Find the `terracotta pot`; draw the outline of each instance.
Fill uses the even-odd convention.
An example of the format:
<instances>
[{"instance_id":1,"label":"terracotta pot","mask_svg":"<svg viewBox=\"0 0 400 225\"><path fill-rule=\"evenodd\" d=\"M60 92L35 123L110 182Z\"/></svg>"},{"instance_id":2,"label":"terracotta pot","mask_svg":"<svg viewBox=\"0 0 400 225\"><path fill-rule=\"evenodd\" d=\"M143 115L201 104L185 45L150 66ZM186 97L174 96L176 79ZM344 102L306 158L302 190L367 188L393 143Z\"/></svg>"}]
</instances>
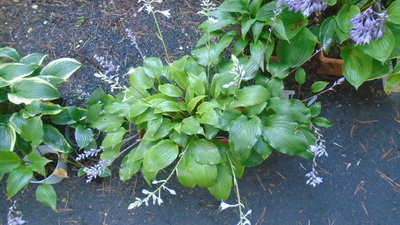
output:
<instances>
[{"instance_id":1,"label":"terracotta pot","mask_svg":"<svg viewBox=\"0 0 400 225\"><path fill-rule=\"evenodd\" d=\"M317 60L318 64L317 69L317 73L323 75L327 75L336 76L340 77L343 76L342 69L343 61L342 59L332 58L325 57L322 51L317 55Z\"/></svg>"}]
</instances>

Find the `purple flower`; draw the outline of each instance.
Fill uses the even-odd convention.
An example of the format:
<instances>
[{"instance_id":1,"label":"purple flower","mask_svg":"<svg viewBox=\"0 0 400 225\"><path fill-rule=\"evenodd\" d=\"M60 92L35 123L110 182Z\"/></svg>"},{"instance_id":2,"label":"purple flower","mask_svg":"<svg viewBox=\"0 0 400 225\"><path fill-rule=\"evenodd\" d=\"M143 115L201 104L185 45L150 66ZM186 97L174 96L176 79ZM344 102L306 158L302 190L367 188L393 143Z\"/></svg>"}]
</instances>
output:
<instances>
[{"instance_id":1,"label":"purple flower","mask_svg":"<svg viewBox=\"0 0 400 225\"><path fill-rule=\"evenodd\" d=\"M374 11L372 7L371 7L361 13L356 15L350 22L353 26L353 28L350 33L350 38L358 45L369 44L372 40L381 38L383 36L385 29L384 24L387 17L387 12L379 12Z\"/></svg>"},{"instance_id":2,"label":"purple flower","mask_svg":"<svg viewBox=\"0 0 400 225\"><path fill-rule=\"evenodd\" d=\"M290 10L296 12L300 12L305 16L309 17L312 13L317 12L323 11L328 5L324 0L281 0L282 3L286 5L289 9Z\"/></svg>"}]
</instances>

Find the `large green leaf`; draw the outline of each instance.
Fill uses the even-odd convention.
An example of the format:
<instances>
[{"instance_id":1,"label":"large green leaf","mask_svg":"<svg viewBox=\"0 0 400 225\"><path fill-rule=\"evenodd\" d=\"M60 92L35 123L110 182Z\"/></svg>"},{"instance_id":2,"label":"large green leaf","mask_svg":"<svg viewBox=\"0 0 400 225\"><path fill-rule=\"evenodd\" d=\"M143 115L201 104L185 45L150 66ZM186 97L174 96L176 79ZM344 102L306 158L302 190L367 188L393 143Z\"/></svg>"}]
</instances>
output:
<instances>
[{"instance_id":1,"label":"large green leaf","mask_svg":"<svg viewBox=\"0 0 400 225\"><path fill-rule=\"evenodd\" d=\"M46 172L45 165L51 161L44 157L39 155L38 153L33 152L28 155L29 165L29 166L32 170L37 172L44 176L46 176Z\"/></svg>"},{"instance_id":2,"label":"large green leaf","mask_svg":"<svg viewBox=\"0 0 400 225\"><path fill-rule=\"evenodd\" d=\"M387 79L385 87L384 86L385 92L386 94L390 94L394 89L399 87L400 85L400 73L399 73L391 75L388 79Z\"/></svg>"},{"instance_id":3,"label":"large green leaf","mask_svg":"<svg viewBox=\"0 0 400 225\"><path fill-rule=\"evenodd\" d=\"M53 187L49 184L42 184L36 188L36 199L45 205L50 207L54 210L56 210L57 196L57 195Z\"/></svg>"},{"instance_id":4,"label":"large green leaf","mask_svg":"<svg viewBox=\"0 0 400 225\"><path fill-rule=\"evenodd\" d=\"M176 86L171 84L165 84L163 85L159 85L158 88L160 92L168 96L173 97L182 97L182 93L180 89Z\"/></svg>"},{"instance_id":5,"label":"large green leaf","mask_svg":"<svg viewBox=\"0 0 400 225\"><path fill-rule=\"evenodd\" d=\"M7 182L7 194L8 198L11 198L23 188L28 185L33 176L33 171L29 168L21 168L14 170L9 174Z\"/></svg>"},{"instance_id":6,"label":"large green leaf","mask_svg":"<svg viewBox=\"0 0 400 225\"><path fill-rule=\"evenodd\" d=\"M392 32L390 29L386 29L384 34L383 37L376 40L372 40L371 43L365 45L361 45L360 48L363 52L371 57L380 61L383 62L387 60L391 54L394 48L395 44L395 40Z\"/></svg>"},{"instance_id":7,"label":"large green leaf","mask_svg":"<svg viewBox=\"0 0 400 225\"><path fill-rule=\"evenodd\" d=\"M6 151L0 151L0 173L7 173L12 171L22 164L22 162L18 155L14 152Z\"/></svg>"},{"instance_id":8,"label":"large green leaf","mask_svg":"<svg viewBox=\"0 0 400 225\"><path fill-rule=\"evenodd\" d=\"M33 101L32 103L26 106L26 111L29 115L30 116L35 116L39 114L48 115L55 115L61 112L62 111L62 107L60 105L49 102L37 101Z\"/></svg>"},{"instance_id":9,"label":"large green leaf","mask_svg":"<svg viewBox=\"0 0 400 225\"><path fill-rule=\"evenodd\" d=\"M251 86L247 86L241 89L237 92L237 96L236 96L238 101L236 105L234 106L245 106L243 107L255 105L265 102L269 99L271 95L267 89L260 85L253 85Z\"/></svg>"},{"instance_id":10,"label":"large green leaf","mask_svg":"<svg viewBox=\"0 0 400 225\"><path fill-rule=\"evenodd\" d=\"M146 132L143 138L143 141L155 141L165 137L166 136L170 133L173 128L171 121L169 118L163 118L161 123L158 128L155 128L151 130L146 131ZM149 126L154 126L154 120L152 120L148 122L148 128L153 128Z\"/></svg>"},{"instance_id":11,"label":"large green leaf","mask_svg":"<svg viewBox=\"0 0 400 225\"><path fill-rule=\"evenodd\" d=\"M143 161L143 167L145 171L155 172L154 177L149 177L150 180L155 179L156 174L159 170L163 169L172 163L177 157L179 152L177 144L170 140L163 140L157 144L150 148L150 149L145 155Z\"/></svg>"},{"instance_id":12,"label":"large green leaf","mask_svg":"<svg viewBox=\"0 0 400 225\"><path fill-rule=\"evenodd\" d=\"M219 151L216 145L213 143L207 140L201 139L197 139L199 140L190 141L188 148L194 155L196 161L201 164L207 164L212 165L221 163L222 161Z\"/></svg>"},{"instance_id":13,"label":"large green leaf","mask_svg":"<svg viewBox=\"0 0 400 225\"><path fill-rule=\"evenodd\" d=\"M277 47L277 55L279 59L279 63L290 65L293 67L299 66L305 62L313 55L316 42L310 33L309 29L303 29L297 36L290 40L290 44L288 41L280 40Z\"/></svg>"},{"instance_id":14,"label":"large green leaf","mask_svg":"<svg viewBox=\"0 0 400 225\"><path fill-rule=\"evenodd\" d=\"M2 47L4 48L0 48L0 57L5 57L18 62L20 59L18 52L13 48L7 47Z\"/></svg>"},{"instance_id":15,"label":"large green leaf","mask_svg":"<svg viewBox=\"0 0 400 225\"><path fill-rule=\"evenodd\" d=\"M66 80L77 70L81 67L81 64L77 61L73 59L69 58L62 58L50 62L41 70L40 75L49 75L61 78L64 80Z\"/></svg>"},{"instance_id":16,"label":"large green leaf","mask_svg":"<svg viewBox=\"0 0 400 225\"><path fill-rule=\"evenodd\" d=\"M20 103L29 104L35 100L51 100L56 99L60 97L59 93L55 87L49 83L38 78L25 78L15 82L11 86L11 93L7 94L10 101L16 104L22 104Z\"/></svg>"},{"instance_id":17,"label":"large green leaf","mask_svg":"<svg viewBox=\"0 0 400 225\"><path fill-rule=\"evenodd\" d=\"M395 0L397 1L393 1L389 6L387 10L388 16L388 21L392 22L390 23L400 24L400 0Z\"/></svg>"},{"instance_id":18,"label":"large green leaf","mask_svg":"<svg viewBox=\"0 0 400 225\"><path fill-rule=\"evenodd\" d=\"M202 127L201 127L199 122L198 119L197 119L193 117L188 117L183 120L182 123L181 131L189 135L200 134L204 134L204 131Z\"/></svg>"},{"instance_id":19,"label":"large green leaf","mask_svg":"<svg viewBox=\"0 0 400 225\"><path fill-rule=\"evenodd\" d=\"M281 20L282 21L282 25L280 25L276 22L272 25L275 33L280 39L288 41L295 37L308 23L308 20L300 13L295 13L286 9L285 8L279 16L277 21ZM276 32L278 31L277 26L283 26L283 28L279 28L279 30L283 30L280 32Z\"/></svg>"},{"instance_id":20,"label":"large green leaf","mask_svg":"<svg viewBox=\"0 0 400 225\"><path fill-rule=\"evenodd\" d=\"M14 149L15 144L16 140L16 132L14 128L14 127L9 124L0 124L0 151L13 151Z\"/></svg>"},{"instance_id":21,"label":"large green leaf","mask_svg":"<svg viewBox=\"0 0 400 225\"><path fill-rule=\"evenodd\" d=\"M237 13L249 13L248 4L244 1L231 0L227 0L223 2L218 9L223 11Z\"/></svg>"},{"instance_id":22,"label":"large green leaf","mask_svg":"<svg viewBox=\"0 0 400 225\"><path fill-rule=\"evenodd\" d=\"M259 137L256 144L254 146L249 156L246 160L243 161L242 159L241 164L246 167L253 167L258 165L261 164L264 160L270 156L273 150L271 146L267 143L264 141L262 137Z\"/></svg>"},{"instance_id":23,"label":"large green leaf","mask_svg":"<svg viewBox=\"0 0 400 225\"><path fill-rule=\"evenodd\" d=\"M47 57L47 55L46 54L38 53L33 53L28 55L27 55L22 58L21 57L20 63L27 64L32 64L41 65L43 62Z\"/></svg>"},{"instance_id":24,"label":"large green leaf","mask_svg":"<svg viewBox=\"0 0 400 225\"><path fill-rule=\"evenodd\" d=\"M343 75L345 76L346 80L350 82L356 89L364 82L369 79L372 72L372 58L364 53L357 47L350 46L346 46L341 49L341 57L344 61L343 68Z\"/></svg>"},{"instance_id":25,"label":"large green leaf","mask_svg":"<svg viewBox=\"0 0 400 225\"><path fill-rule=\"evenodd\" d=\"M246 159L249 155L251 149L257 141L258 138L261 134L261 120L257 117L253 117L252 119L248 120L246 116L242 115L235 120L230 128L229 133L229 138L231 145L232 150L239 155L241 159Z\"/></svg>"},{"instance_id":26,"label":"large green leaf","mask_svg":"<svg viewBox=\"0 0 400 225\"><path fill-rule=\"evenodd\" d=\"M119 176L121 181L123 181L123 182L128 180L135 174L140 170L142 164L142 160L137 160L137 158L135 156L135 151L137 151L137 148L134 148L126 155L122 161L120 170L119 171Z\"/></svg>"},{"instance_id":27,"label":"large green leaf","mask_svg":"<svg viewBox=\"0 0 400 225\"><path fill-rule=\"evenodd\" d=\"M290 121L296 121L306 123L310 121L311 117L311 113L310 111L301 101L297 100L282 99L277 97L269 99L269 103L268 106L278 114L284 116Z\"/></svg>"},{"instance_id":28,"label":"large green leaf","mask_svg":"<svg viewBox=\"0 0 400 225\"><path fill-rule=\"evenodd\" d=\"M43 123L40 115L35 117L29 118L26 123L22 126L20 136L25 140L29 142L31 142L32 147L34 148L38 146L38 145L42 143L44 135L43 127Z\"/></svg>"},{"instance_id":29,"label":"large green leaf","mask_svg":"<svg viewBox=\"0 0 400 225\"><path fill-rule=\"evenodd\" d=\"M38 65L32 64L24 65L26 64L16 63L6 63L0 65L0 78L10 83L14 82L20 79L28 76L32 74L38 67Z\"/></svg>"},{"instance_id":30,"label":"large green leaf","mask_svg":"<svg viewBox=\"0 0 400 225\"><path fill-rule=\"evenodd\" d=\"M74 134L76 142L79 147L80 148L84 148L90 144L94 139L93 137L93 133L92 129L88 128L83 127L85 126L80 125L75 128L75 132Z\"/></svg>"},{"instance_id":31,"label":"large green leaf","mask_svg":"<svg viewBox=\"0 0 400 225\"><path fill-rule=\"evenodd\" d=\"M44 124L43 129L44 133L43 142L55 150L62 153L68 153L72 152L72 148L71 147L62 134L54 127L50 125L46 124Z\"/></svg>"},{"instance_id":32,"label":"large green leaf","mask_svg":"<svg viewBox=\"0 0 400 225\"><path fill-rule=\"evenodd\" d=\"M329 18L325 19L321 25L319 32L319 40L324 47L326 52L328 52L329 48L333 45L336 37L335 27L336 23L336 21L334 17L327 17Z\"/></svg>"},{"instance_id":33,"label":"large green leaf","mask_svg":"<svg viewBox=\"0 0 400 225\"><path fill-rule=\"evenodd\" d=\"M145 72L144 68L142 67L138 67L133 70L130 70L128 74L129 76L129 82L132 87L139 88L148 89L152 88L152 87L154 83L154 79L148 76Z\"/></svg>"},{"instance_id":34,"label":"large green leaf","mask_svg":"<svg viewBox=\"0 0 400 225\"><path fill-rule=\"evenodd\" d=\"M344 33L349 33L352 29L353 27L351 23L350 24L350 20L360 13L360 9L355 5L348 6L350 5L344 5L340 10L335 19L338 26Z\"/></svg>"},{"instance_id":35,"label":"large green leaf","mask_svg":"<svg viewBox=\"0 0 400 225\"><path fill-rule=\"evenodd\" d=\"M209 190L209 191L216 199L221 200L225 200L229 198L231 192L232 186L232 176L231 171L228 166L224 165L225 164L221 164L217 166L218 170L218 178L215 184L207 189Z\"/></svg>"},{"instance_id":36,"label":"large green leaf","mask_svg":"<svg viewBox=\"0 0 400 225\"><path fill-rule=\"evenodd\" d=\"M311 132L300 128L296 122L292 122L285 116L274 115L267 118L265 122L263 132L263 136L264 140L276 150L285 154L292 155L300 154L304 154L307 150L310 145L315 143L315 139Z\"/></svg>"},{"instance_id":37,"label":"large green leaf","mask_svg":"<svg viewBox=\"0 0 400 225\"><path fill-rule=\"evenodd\" d=\"M151 78L157 79L161 76L161 72L163 67L162 61L158 58L154 57L147 57L146 59L145 57L143 64L145 73Z\"/></svg>"},{"instance_id":38,"label":"large green leaf","mask_svg":"<svg viewBox=\"0 0 400 225\"><path fill-rule=\"evenodd\" d=\"M119 153L123 143L121 143L123 139L123 138L127 132L128 131L121 127L117 130L113 132L108 133L107 135L102 142L101 146L104 148L103 152L101 155L101 159L105 161L108 160L115 160L115 158Z\"/></svg>"},{"instance_id":39,"label":"large green leaf","mask_svg":"<svg viewBox=\"0 0 400 225\"><path fill-rule=\"evenodd\" d=\"M118 130L121 126L122 124L125 120L119 116L117 115L101 115L95 122L91 124L91 127L95 128L104 132L112 132Z\"/></svg>"}]
</instances>

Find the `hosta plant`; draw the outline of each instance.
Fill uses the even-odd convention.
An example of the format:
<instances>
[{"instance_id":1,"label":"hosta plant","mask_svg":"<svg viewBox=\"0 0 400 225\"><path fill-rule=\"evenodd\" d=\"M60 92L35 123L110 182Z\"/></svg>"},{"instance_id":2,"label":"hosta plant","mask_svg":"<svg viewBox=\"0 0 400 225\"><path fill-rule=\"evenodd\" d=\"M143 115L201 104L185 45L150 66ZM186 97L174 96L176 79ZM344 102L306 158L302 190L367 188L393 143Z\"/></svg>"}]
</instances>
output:
<instances>
[{"instance_id":1,"label":"hosta plant","mask_svg":"<svg viewBox=\"0 0 400 225\"><path fill-rule=\"evenodd\" d=\"M46 170L46 165L52 161L36 153L35 149L41 145L46 145L54 149L60 153L69 153L72 149L66 141L61 133L52 124L50 120L51 116L59 114L62 110L61 106L49 101L58 99L61 96L55 86L65 81L82 65L78 62L69 58L64 58L55 60L43 65L43 62L47 59L47 55L35 53L21 58L15 49L6 47L0 49L0 178L7 176L7 197L11 198L30 183L29 182L35 177L45 177L49 175ZM56 210L56 193L50 184L40 184L36 190L36 196L38 200Z\"/></svg>"},{"instance_id":2,"label":"hosta plant","mask_svg":"<svg viewBox=\"0 0 400 225\"><path fill-rule=\"evenodd\" d=\"M327 0L298 1L284 0L271 1L255 0L225 0L220 7L206 14L210 18L200 26L204 34L197 44L200 48L193 51L193 55L204 65L209 64L218 65L225 49L232 46L231 50L241 61L245 60L245 69L249 72L248 76L252 77L257 76L260 70L272 73L287 71L294 71L306 61L316 54L322 51L326 54L333 53L344 61L343 66L343 74L352 85L357 88L366 81L385 77L389 77L385 90L388 93L400 83L399 64L400 38L399 34L400 26L400 1L359 1L347 0L343 1ZM276 62L270 62L270 58L273 53L277 58ZM211 54L207 54L209 47L213 46Z\"/></svg>"}]
</instances>

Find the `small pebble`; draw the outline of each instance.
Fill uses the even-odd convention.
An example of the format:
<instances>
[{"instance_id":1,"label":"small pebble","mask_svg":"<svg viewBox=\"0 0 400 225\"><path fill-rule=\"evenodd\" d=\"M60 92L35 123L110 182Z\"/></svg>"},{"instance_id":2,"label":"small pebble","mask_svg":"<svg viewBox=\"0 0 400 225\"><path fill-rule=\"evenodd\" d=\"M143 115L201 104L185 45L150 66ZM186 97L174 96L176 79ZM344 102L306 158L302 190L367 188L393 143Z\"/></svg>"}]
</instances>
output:
<instances>
[{"instance_id":1,"label":"small pebble","mask_svg":"<svg viewBox=\"0 0 400 225\"><path fill-rule=\"evenodd\" d=\"M33 9L38 9L38 5L34 4L31 6Z\"/></svg>"},{"instance_id":2,"label":"small pebble","mask_svg":"<svg viewBox=\"0 0 400 225\"><path fill-rule=\"evenodd\" d=\"M181 46L180 45L179 50L183 50L183 47Z\"/></svg>"}]
</instances>

